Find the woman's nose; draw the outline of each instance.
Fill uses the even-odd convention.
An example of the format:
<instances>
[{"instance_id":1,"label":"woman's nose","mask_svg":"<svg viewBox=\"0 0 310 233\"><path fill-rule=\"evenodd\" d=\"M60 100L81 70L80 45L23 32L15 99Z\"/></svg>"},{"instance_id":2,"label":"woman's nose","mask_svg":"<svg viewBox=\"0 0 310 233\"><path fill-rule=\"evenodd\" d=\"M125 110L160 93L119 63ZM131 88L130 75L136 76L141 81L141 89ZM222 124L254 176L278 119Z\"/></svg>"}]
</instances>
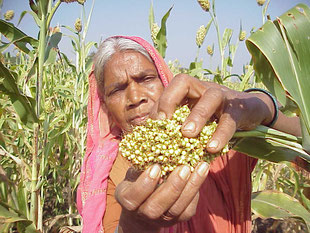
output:
<instances>
[{"instance_id":1,"label":"woman's nose","mask_svg":"<svg viewBox=\"0 0 310 233\"><path fill-rule=\"evenodd\" d=\"M142 104L147 102L147 99L146 94L143 88L139 83L133 82L132 82L127 90L127 106L128 108L132 108L140 106Z\"/></svg>"}]
</instances>

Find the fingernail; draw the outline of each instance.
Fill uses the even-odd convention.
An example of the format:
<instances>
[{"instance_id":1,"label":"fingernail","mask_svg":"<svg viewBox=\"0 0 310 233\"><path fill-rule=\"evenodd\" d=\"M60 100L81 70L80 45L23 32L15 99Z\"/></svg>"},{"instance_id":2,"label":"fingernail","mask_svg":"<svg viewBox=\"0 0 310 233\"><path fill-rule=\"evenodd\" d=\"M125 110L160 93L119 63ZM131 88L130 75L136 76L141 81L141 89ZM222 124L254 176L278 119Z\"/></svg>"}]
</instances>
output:
<instances>
[{"instance_id":1,"label":"fingernail","mask_svg":"<svg viewBox=\"0 0 310 233\"><path fill-rule=\"evenodd\" d=\"M154 165L151 169L149 173L150 178L155 179L157 176L158 178L158 176L160 172L160 167L158 165Z\"/></svg>"},{"instance_id":2,"label":"fingernail","mask_svg":"<svg viewBox=\"0 0 310 233\"><path fill-rule=\"evenodd\" d=\"M190 122L185 125L183 130L188 131L194 131L195 127L195 123L194 122Z\"/></svg>"},{"instance_id":3,"label":"fingernail","mask_svg":"<svg viewBox=\"0 0 310 233\"><path fill-rule=\"evenodd\" d=\"M164 119L166 118L166 114L163 112L159 112L158 115L159 119L163 120Z\"/></svg>"},{"instance_id":4,"label":"fingernail","mask_svg":"<svg viewBox=\"0 0 310 233\"><path fill-rule=\"evenodd\" d=\"M190 173L190 168L187 166L183 166L183 167L179 173L179 176L184 180L185 180L189 177Z\"/></svg>"},{"instance_id":5,"label":"fingernail","mask_svg":"<svg viewBox=\"0 0 310 233\"><path fill-rule=\"evenodd\" d=\"M211 148L217 148L219 144L218 140L213 140L209 143L208 147Z\"/></svg>"},{"instance_id":6,"label":"fingernail","mask_svg":"<svg viewBox=\"0 0 310 233\"><path fill-rule=\"evenodd\" d=\"M207 170L208 172L208 167L209 167L207 163L205 162L204 162L201 164L200 165L198 169L198 174L203 177L204 175L205 177Z\"/></svg>"}]
</instances>

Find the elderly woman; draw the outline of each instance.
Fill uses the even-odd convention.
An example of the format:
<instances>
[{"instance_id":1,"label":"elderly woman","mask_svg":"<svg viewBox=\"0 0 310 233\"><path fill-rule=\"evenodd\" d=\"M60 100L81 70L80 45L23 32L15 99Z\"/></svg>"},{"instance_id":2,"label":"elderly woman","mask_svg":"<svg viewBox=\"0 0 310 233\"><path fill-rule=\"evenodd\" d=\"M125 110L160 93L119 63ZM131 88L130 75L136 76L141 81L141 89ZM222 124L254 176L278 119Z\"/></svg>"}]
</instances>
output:
<instances>
[{"instance_id":1,"label":"elderly woman","mask_svg":"<svg viewBox=\"0 0 310 233\"><path fill-rule=\"evenodd\" d=\"M251 213L250 209L251 191L251 173L256 163L255 159L231 150L225 155L216 158L210 165L202 161L192 173L187 165L177 167L162 184L160 179L161 167L156 164L141 172L134 171L118 152L118 146L122 133L130 131L133 126L143 124L148 117L157 118L170 118L178 105L188 101L193 106L191 113L182 126L182 135L195 138L210 117L215 117L218 121L218 127L208 146L209 153L216 153L229 141L237 129L247 130L252 129L261 124L273 127L289 133L300 135L300 128L292 127L300 124L297 118L288 118L281 114L276 118L277 111L271 97L264 93L246 93L234 91L216 84L202 81L184 74L173 77L166 64L154 48L141 38L133 37L116 36L107 39L102 43L95 56L94 69L89 78L90 84L88 115L87 150L82 168L77 200L79 212L83 218L83 232L130 232L134 233L151 232L251 232Z\"/></svg>"}]
</instances>

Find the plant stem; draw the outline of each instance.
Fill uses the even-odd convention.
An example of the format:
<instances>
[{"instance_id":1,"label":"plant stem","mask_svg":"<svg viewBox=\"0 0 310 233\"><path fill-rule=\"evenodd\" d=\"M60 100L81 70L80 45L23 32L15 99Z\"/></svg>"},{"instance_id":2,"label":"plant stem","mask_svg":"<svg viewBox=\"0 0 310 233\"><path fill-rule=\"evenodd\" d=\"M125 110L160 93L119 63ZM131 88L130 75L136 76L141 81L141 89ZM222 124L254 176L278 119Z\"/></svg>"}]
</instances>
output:
<instances>
[{"instance_id":1,"label":"plant stem","mask_svg":"<svg viewBox=\"0 0 310 233\"><path fill-rule=\"evenodd\" d=\"M46 28L49 28L51 20L59 6L60 6L61 2L61 0L58 0L58 1L54 6L51 11L48 15L46 22Z\"/></svg>"},{"instance_id":2,"label":"plant stem","mask_svg":"<svg viewBox=\"0 0 310 233\"><path fill-rule=\"evenodd\" d=\"M225 77L224 76L223 72L224 68L223 65L224 67L224 50L223 52L221 37L218 23L217 22L216 17L210 10L209 12L213 22L216 29L218 42L220 55L221 57L221 78ZM215 11L215 9L212 10Z\"/></svg>"},{"instance_id":3,"label":"plant stem","mask_svg":"<svg viewBox=\"0 0 310 233\"><path fill-rule=\"evenodd\" d=\"M198 46L195 59L195 62L199 61L198 60L200 49L200 47Z\"/></svg>"},{"instance_id":4,"label":"plant stem","mask_svg":"<svg viewBox=\"0 0 310 233\"><path fill-rule=\"evenodd\" d=\"M38 176L38 164L39 144L39 140L38 140L40 132L40 123L36 123L34 126L34 152L32 158L32 167L31 190L31 198L30 217L36 227L37 227L38 201L39 196L36 188L37 184ZM36 99L36 113L38 118L40 118L41 110L40 108L41 104L42 87L43 77L43 68L45 56L46 37L47 31L47 26L46 22L47 22L46 16L42 13L40 25L39 43L38 58L38 74L37 78Z\"/></svg>"}]
</instances>

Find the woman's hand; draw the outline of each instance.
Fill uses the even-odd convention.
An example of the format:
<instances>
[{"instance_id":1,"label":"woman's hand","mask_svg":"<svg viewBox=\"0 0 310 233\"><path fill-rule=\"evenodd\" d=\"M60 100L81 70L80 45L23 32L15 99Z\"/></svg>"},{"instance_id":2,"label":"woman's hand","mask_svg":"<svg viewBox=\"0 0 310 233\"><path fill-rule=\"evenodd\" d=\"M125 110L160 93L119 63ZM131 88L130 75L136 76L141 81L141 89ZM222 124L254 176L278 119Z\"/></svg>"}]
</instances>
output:
<instances>
[{"instance_id":1,"label":"woman's hand","mask_svg":"<svg viewBox=\"0 0 310 233\"><path fill-rule=\"evenodd\" d=\"M208 120L214 117L218 118L218 127L208 145L208 152L215 153L221 150L230 140L237 129L247 130L254 129L257 125L262 124L268 125L272 120L274 113L274 107L271 99L265 93L247 93L235 91L223 86L214 83L202 81L185 74L179 74L173 78L169 85L164 91L158 101L157 106L152 114L152 118L171 118L177 106L183 103L188 103L192 108L191 113L185 122L183 123L182 130L183 135L189 137L196 137Z\"/></svg>"},{"instance_id":2,"label":"woman's hand","mask_svg":"<svg viewBox=\"0 0 310 233\"><path fill-rule=\"evenodd\" d=\"M161 170L159 165L154 165L150 167L142 173L139 173L133 169L128 170L125 180L118 185L115 193L115 197L122 207L122 212L119 224L119 232L159 232L160 228L174 225L176 222L183 221L190 219L196 212L199 196L199 189L208 174L208 164L202 161L191 174L189 166L178 166L159 187Z\"/></svg>"}]
</instances>

